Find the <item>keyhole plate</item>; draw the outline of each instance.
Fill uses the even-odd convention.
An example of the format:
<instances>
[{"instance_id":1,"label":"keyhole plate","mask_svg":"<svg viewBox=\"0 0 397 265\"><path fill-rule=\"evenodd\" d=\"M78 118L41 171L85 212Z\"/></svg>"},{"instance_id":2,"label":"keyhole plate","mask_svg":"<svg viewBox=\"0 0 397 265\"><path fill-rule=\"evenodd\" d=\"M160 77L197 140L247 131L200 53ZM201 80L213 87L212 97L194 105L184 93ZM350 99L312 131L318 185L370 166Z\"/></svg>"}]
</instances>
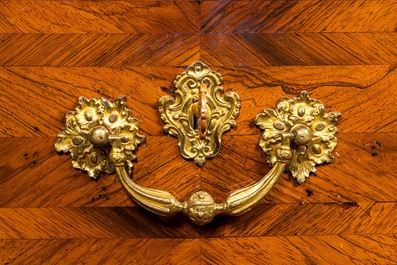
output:
<instances>
[{"instance_id":1,"label":"keyhole plate","mask_svg":"<svg viewBox=\"0 0 397 265\"><path fill-rule=\"evenodd\" d=\"M193 159L197 165L202 166L205 162L207 158L212 158L218 154L221 146L221 137L224 132L236 126L235 120L239 114L240 104L240 98L235 92L229 92L222 95L224 89L220 85L223 81L220 74L212 70L202 62L198 61L191 65L181 74L177 76L174 82L175 88L175 97L171 96L163 96L159 101L159 112L164 123L163 130L167 133L178 138L179 142L178 144L181 155L186 159ZM205 133L200 130L195 129L195 120L194 105L200 100L202 100L202 93L205 93L205 104L206 116ZM205 92L199 90L205 86Z\"/></svg>"}]
</instances>

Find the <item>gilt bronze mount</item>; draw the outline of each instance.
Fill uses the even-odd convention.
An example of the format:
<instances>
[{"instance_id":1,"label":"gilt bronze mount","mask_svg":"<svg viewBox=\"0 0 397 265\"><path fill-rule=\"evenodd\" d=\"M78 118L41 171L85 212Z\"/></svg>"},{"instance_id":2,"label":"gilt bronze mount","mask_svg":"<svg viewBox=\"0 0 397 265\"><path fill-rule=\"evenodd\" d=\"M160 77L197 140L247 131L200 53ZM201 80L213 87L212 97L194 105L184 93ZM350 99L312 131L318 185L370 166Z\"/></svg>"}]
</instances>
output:
<instances>
[{"instance_id":1,"label":"gilt bronze mount","mask_svg":"<svg viewBox=\"0 0 397 265\"><path fill-rule=\"evenodd\" d=\"M296 98L282 98L274 110L268 109L257 115L255 122L264 131L259 143L268 157L268 161L272 168L261 180L249 186L234 191L221 203L216 203L211 195L203 190L192 194L188 201L180 202L168 192L140 186L131 179L131 176L136 147L146 139L138 133L139 127L137 119L133 118L122 97L117 98L113 103L103 98L86 99L80 96L78 108L66 114L66 129L59 133L55 147L58 152L71 152L73 167L89 172L90 177L97 178L101 172L108 173L116 173L122 185L130 196L140 205L146 209L159 215L167 215L182 211L195 223L201 225L211 222L217 214L240 215L252 209L271 189L285 170L289 170L299 183L304 182L310 172L315 172L315 165L332 161L331 151L335 148L337 142L335 125L340 114L336 112L326 113L323 104L315 99L311 99L305 91ZM160 110L167 131L179 137L179 148L185 151L187 158L194 158L198 164L217 153L220 147L220 135L234 124L234 118L238 115L239 103L238 96L232 93L222 99L220 95L219 81L220 75L212 72L201 63L196 63L176 80L177 87L186 87L178 92L176 98L164 97L160 99ZM213 153L194 151L194 141L216 145ZM182 97L191 94L188 105ZM204 69L205 73L199 78L195 75ZM182 115L181 109L187 110L186 116ZM209 92L208 87L214 88L216 92ZM194 155L203 154L203 160ZM186 85L178 85L180 81ZM199 126L192 126L196 122ZM195 121L190 114L196 117ZM190 145L184 142L191 141ZM221 124L210 125L217 122Z\"/></svg>"},{"instance_id":2,"label":"gilt bronze mount","mask_svg":"<svg viewBox=\"0 0 397 265\"><path fill-rule=\"evenodd\" d=\"M259 144L267 155L269 165L272 166L278 161L276 151L282 147L282 138L288 138L292 139L291 146L294 151L292 155L291 159L287 165L286 170L291 172L294 178L296 178L299 184L303 183L310 173L316 171L315 164L329 163L333 161L333 157L331 153L337 144L337 139L335 135L337 131L336 124L341 113L337 112L332 112L326 113L324 106L320 101L310 98L307 92L302 91L297 98L282 98L279 102L274 110L266 109L261 113L256 116L255 123L264 131Z\"/></svg>"},{"instance_id":3,"label":"gilt bronze mount","mask_svg":"<svg viewBox=\"0 0 397 265\"><path fill-rule=\"evenodd\" d=\"M235 92L229 92L222 95L224 89L220 86L223 80L220 74L211 70L208 66L198 60L190 66L181 74L176 77L174 84L176 88L175 93L175 98L171 96L163 96L159 101L159 109L161 118L165 124L163 128L164 132L176 137L180 140L178 144L181 155L186 159L193 159L197 165L202 166L205 162L207 158L212 158L218 154L221 146L221 137L224 132L236 126L235 120L239 113L240 105L240 98Z\"/></svg>"},{"instance_id":4,"label":"gilt bronze mount","mask_svg":"<svg viewBox=\"0 0 397 265\"><path fill-rule=\"evenodd\" d=\"M114 173L115 169L114 165L109 158L111 147L118 146L125 155L125 165L130 173L133 166L132 161L136 158L134 152L136 146L146 140L144 136L138 134L139 127L137 118L131 118L131 111L127 109L123 97L117 98L113 103L101 97L89 99L80 96L79 101L80 106L73 111L67 113L65 117L66 122L66 126L65 130L59 133L55 147L58 152L70 152L72 159L73 167L87 172L91 178L97 179L100 173Z\"/></svg>"}]
</instances>

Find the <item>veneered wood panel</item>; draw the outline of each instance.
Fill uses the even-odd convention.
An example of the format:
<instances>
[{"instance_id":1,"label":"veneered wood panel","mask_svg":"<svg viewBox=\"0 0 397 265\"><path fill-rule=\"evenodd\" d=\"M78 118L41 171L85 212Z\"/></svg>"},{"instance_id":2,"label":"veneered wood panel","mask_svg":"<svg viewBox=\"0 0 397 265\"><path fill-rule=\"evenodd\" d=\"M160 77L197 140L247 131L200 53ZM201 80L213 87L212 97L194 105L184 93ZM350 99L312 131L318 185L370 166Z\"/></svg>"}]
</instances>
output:
<instances>
[{"instance_id":1,"label":"veneered wood panel","mask_svg":"<svg viewBox=\"0 0 397 265\"><path fill-rule=\"evenodd\" d=\"M166 66L185 65L189 62L199 59L198 55L199 47L199 35L179 33L169 34L147 34L143 33L125 34L99 34L93 33L91 34L0 34L0 66L50 66L54 67L71 66L119 67L129 65Z\"/></svg>"},{"instance_id":2,"label":"veneered wood panel","mask_svg":"<svg viewBox=\"0 0 397 265\"><path fill-rule=\"evenodd\" d=\"M145 238L141 239L93 239L41 240L0 240L0 262L3 264L40 264L44 263L49 264L127 264L146 263L149 257L151 257L150 261L154 264L164 263L165 264L196 264L200 263L200 244L199 239L154 239Z\"/></svg>"},{"instance_id":3,"label":"veneered wood panel","mask_svg":"<svg viewBox=\"0 0 397 265\"><path fill-rule=\"evenodd\" d=\"M397 252L395 247L397 240L395 235L363 235L331 236L325 235L326 236L272 237L242 238L234 238L220 239L214 238L201 240L202 248L202 263L205 264L393 264L397 258Z\"/></svg>"},{"instance_id":4,"label":"veneered wood panel","mask_svg":"<svg viewBox=\"0 0 397 265\"><path fill-rule=\"evenodd\" d=\"M294 1L280 0L274 1L204 1L201 7L202 22L201 27L204 32L231 33L275 33L283 32L287 33L308 32L394 32L397 25L397 15L395 11L397 8L397 3L389 0L359 1L328 0Z\"/></svg>"},{"instance_id":5,"label":"veneered wood panel","mask_svg":"<svg viewBox=\"0 0 397 265\"><path fill-rule=\"evenodd\" d=\"M0 96L6 100L0 106L0 136L7 137L56 136L64 125L65 113L76 108L78 96L93 97L102 96L109 99L113 99L121 95L126 95L127 104L134 116L139 118L141 132L146 135L163 135L162 128L163 124L158 113L158 101L160 97L171 93L174 89L173 82L176 76L183 71L184 66L172 67L85 68L21 67L0 67ZM239 94L243 103L237 122L239 126L228 133L236 135L259 134L259 129L252 124L255 116L266 108L273 108L282 96L296 96L301 90L307 90L312 97L323 101L327 111L338 111L342 113L338 128L340 132L396 132L397 110L394 106L397 95L397 73L394 67L384 65L380 66L352 66L272 67L211 67L223 75L225 91L233 91Z\"/></svg>"},{"instance_id":6,"label":"veneered wood panel","mask_svg":"<svg viewBox=\"0 0 397 265\"><path fill-rule=\"evenodd\" d=\"M332 164L318 166L316 173L311 175L303 185L298 185L289 172L285 173L263 201L270 203L295 203L364 202L395 201L397 186L397 182L393 181L395 174L393 169L397 159L396 133L375 133L371 134L363 133L350 133L344 134L338 133L338 145L334 152L335 160ZM269 170L264 153L258 144L261 136L224 136L223 146L219 155L204 166L201 172L203 189L208 190L218 202L224 201L230 192L249 185L261 179Z\"/></svg>"},{"instance_id":7,"label":"veneered wood panel","mask_svg":"<svg viewBox=\"0 0 397 265\"><path fill-rule=\"evenodd\" d=\"M338 235L343 234L350 235L355 234L359 235L394 234L397 232L397 220L393 217L397 207L396 202L362 203L349 202L341 203L309 203L302 202L293 204L262 204L253 209L250 213L237 217L219 217L205 227L200 227L200 237L247 237L270 236L297 236Z\"/></svg>"},{"instance_id":8,"label":"veneered wood panel","mask_svg":"<svg viewBox=\"0 0 397 265\"><path fill-rule=\"evenodd\" d=\"M78 68L26 67L18 68L0 68L1 76L0 82L4 89L0 91L1 96L7 99L0 107L1 136L25 137L36 136L56 136L64 125L64 117L67 112L76 108L79 95L90 98L100 96L112 99L122 95L126 96L128 106L132 111L133 116L138 117L142 133L146 135L158 135L162 134L160 118L158 114L157 103L160 97L167 94L163 89L172 89L172 83L175 77L183 71L183 67L177 68L163 67L155 68L144 67L122 68ZM9 91L14 91L11 97ZM40 109L34 106L41 106Z\"/></svg>"},{"instance_id":9,"label":"veneered wood panel","mask_svg":"<svg viewBox=\"0 0 397 265\"><path fill-rule=\"evenodd\" d=\"M200 227L190 222L182 213L169 217L161 217L153 214L137 206L129 207L64 207L50 208L0 208L0 239L71 239L82 238L91 239L100 238L104 239L125 238L152 238L231 237L287 236L304 236L352 234L363 235L397 234L397 218L392 218L397 208L397 204L393 202L367 203L345 203L326 203L260 204L252 211L239 217L223 216L217 216L210 224Z\"/></svg>"},{"instance_id":10,"label":"veneered wood panel","mask_svg":"<svg viewBox=\"0 0 397 265\"><path fill-rule=\"evenodd\" d=\"M393 167L396 161L396 70L396 2L387 0L207 1L112 1L7 0L0 3L0 263L18 264L125 263L210 264L215 263L297 263L316 264L329 263L390 264L396 260L395 237L397 233L396 208L397 189ZM141 185L169 191L182 201L195 191L203 189L213 194L217 202L223 201L230 191L257 181L269 170L264 154L257 144L261 133L253 123L254 117L265 108L273 108L282 96L294 96L306 89L312 97L323 101L327 110L343 112L338 127L339 146L334 151L335 163L323 166L302 185L297 185L289 174L284 174L271 192L254 210L240 217L219 216L208 226L196 227L183 214L167 218L155 216L139 207L127 196L115 176L102 176L96 183L83 173L73 169L68 156L55 154L53 145L57 134L64 126L64 114L76 107L78 96L112 98L124 94L134 116L139 118L142 133L148 137L146 145L138 149L133 178ZM224 136L221 153L200 169L193 162L183 160L177 151L177 140L162 133L156 102L162 95L173 94L173 79L195 60L201 60L223 75L225 91L236 91L243 101L237 128Z\"/></svg>"},{"instance_id":11,"label":"veneered wood panel","mask_svg":"<svg viewBox=\"0 0 397 265\"><path fill-rule=\"evenodd\" d=\"M212 65L221 66L267 66L271 65L276 66L301 65L301 66L322 65L376 65L389 64L393 65L397 60L397 33L393 32L335 33L322 33L238 33L234 34L216 33L200 34L201 52L201 59Z\"/></svg>"},{"instance_id":12,"label":"veneered wood panel","mask_svg":"<svg viewBox=\"0 0 397 265\"><path fill-rule=\"evenodd\" d=\"M0 180L0 207L78 207L82 206L93 207L107 207L136 205L128 196L115 175L102 175L98 181L91 180L88 175L73 168L69 155L59 155L55 152L54 143L57 138L0 138L0 155L3 159L0 163L0 171L2 176ZM146 146L141 146L133 174L134 180L141 185L157 189L168 190L178 198L186 200L194 192L201 188L200 170L194 163L184 161L177 148L177 141L166 137L148 137Z\"/></svg>"},{"instance_id":13,"label":"veneered wood panel","mask_svg":"<svg viewBox=\"0 0 397 265\"><path fill-rule=\"evenodd\" d=\"M199 31L199 6L197 2L159 1L112 1L110 4L109 1L1 1L0 4L0 33L112 33L173 33L177 32L182 33L195 32Z\"/></svg>"},{"instance_id":14,"label":"veneered wood panel","mask_svg":"<svg viewBox=\"0 0 397 265\"><path fill-rule=\"evenodd\" d=\"M54 208L44 207L39 208L0 208L0 239L106 239L139 238L187 238L198 237L198 227L193 224L185 217L180 215L173 218L166 218L157 216L148 212L140 207L74 207L64 208L58 207Z\"/></svg>"},{"instance_id":15,"label":"veneered wood panel","mask_svg":"<svg viewBox=\"0 0 397 265\"><path fill-rule=\"evenodd\" d=\"M0 66L51 66L55 67L70 66L94 66L107 67L134 66L173 66L182 64L187 65L195 60L200 59L211 65L218 66L264 66L275 65L279 66L298 65L306 66L315 65L376 65L393 64L397 59L397 33L301 33L291 34L287 33L267 34L193 34L189 33L157 34L138 33L130 34L103 34L89 33L87 34L0 34Z\"/></svg>"},{"instance_id":16,"label":"veneered wood panel","mask_svg":"<svg viewBox=\"0 0 397 265\"><path fill-rule=\"evenodd\" d=\"M73 169L69 155L56 155L53 145L56 138L0 138L0 157L4 157L0 164L2 175L0 182L0 207L7 207L104 207L136 205L127 195L116 177L112 175L104 175L97 181L90 180L87 174ZM317 172L309 178L305 184L299 186L289 173L285 173L263 202L268 203L351 203L393 201L396 197L397 182L391 181L395 178L394 167L397 158L396 133L376 133L372 134L362 133L338 133L339 143L334 153L336 160L331 164L317 167ZM147 136L146 146L139 146L132 178L140 185L171 192L177 199L186 201L193 192L203 189L211 193L217 202L223 202L230 192L256 182L270 170L264 153L258 145L259 135L241 135L237 136L225 135L223 139L223 145L217 157L208 161L201 170L193 161L186 161L180 156L177 146L177 140L168 136Z\"/></svg>"}]
</instances>

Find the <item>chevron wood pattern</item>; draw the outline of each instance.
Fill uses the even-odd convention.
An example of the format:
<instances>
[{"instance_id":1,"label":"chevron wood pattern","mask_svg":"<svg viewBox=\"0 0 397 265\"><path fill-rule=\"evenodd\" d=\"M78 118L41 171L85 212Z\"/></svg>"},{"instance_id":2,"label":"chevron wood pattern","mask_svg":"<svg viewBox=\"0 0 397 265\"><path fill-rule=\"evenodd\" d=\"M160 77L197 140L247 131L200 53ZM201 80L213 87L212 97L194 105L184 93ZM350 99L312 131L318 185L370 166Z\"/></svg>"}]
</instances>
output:
<instances>
[{"instance_id":1,"label":"chevron wood pattern","mask_svg":"<svg viewBox=\"0 0 397 265\"><path fill-rule=\"evenodd\" d=\"M285 65L372 65L393 64L397 58L397 34L393 32L372 32L358 33L354 32L342 33L338 32L302 33L258 33L254 34L250 33L226 34L222 33L216 34L210 33L200 36L200 40L202 52L201 58L213 65L252 66Z\"/></svg>"},{"instance_id":2,"label":"chevron wood pattern","mask_svg":"<svg viewBox=\"0 0 397 265\"><path fill-rule=\"evenodd\" d=\"M140 238L144 237L157 238L193 238L277 236L304 236L352 234L369 235L373 234L378 235L393 234L397 232L396 220L389 218L397 208L395 203L380 203L365 204L347 203L315 204L261 204L249 216L244 214L240 217L220 216L212 223L204 227L198 227L190 223L186 217L180 215L168 218L158 217L143 210L139 207L96 207L38 208L3 208L0 212L2 217L1 232L0 236L4 239L63 239L84 238L88 239L97 238ZM263 222L264 218L268 222Z\"/></svg>"},{"instance_id":3,"label":"chevron wood pattern","mask_svg":"<svg viewBox=\"0 0 397 265\"><path fill-rule=\"evenodd\" d=\"M363 264L386 264L396 259L395 252L393 248L396 243L395 237L387 235L376 236L352 235L347 236L308 236L278 237L237 238L219 239L206 239L202 240L203 254L203 264L233 264L237 263L244 264L284 264L288 262L299 264L327 264L331 263L342 264L360 263ZM220 253L227 253L229 249L234 249L237 251L226 258ZM324 252L322 248L326 248L329 251ZM382 255L377 254L382 251ZM261 252L261 256L256 254ZM307 253L305 256L301 253Z\"/></svg>"},{"instance_id":4,"label":"chevron wood pattern","mask_svg":"<svg viewBox=\"0 0 397 265\"><path fill-rule=\"evenodd\" d=\"M180 33L170 34L147 34L143 33L127 34L45 34L41 33L37 34L18 34L0 34L0 52L2 55L0 58L0 65L5 66L49 66L53 67L68 66L78 66L115 67L130 65L136 65L161 66L187 64L189 61L198 59L199 45L199 38L197 35Z\"/></svg>"},{"instance_id":5,"label":"chevron wood pattern","mask_svg":"<svg viewBox=\"0 0 397 265\"><path fill-rule=\"evenodd\" d=\"M140 262L145 263L148 256L152 257L150 260L156 263L179 264L186 263L195 264L200 263L200 243L198 239L155 239L144 238L140 239L94 239L88 240L84 239L48 240L0 240L0 262L7 264L15 263L20 264L45 263L56 264L127 264ZM27 252L35 253L35 255L26 255ZM160 253L159 249L166 249ZM173 255L177 253L180 255Z\"/></svg>"},{"instance_id":6,"label":"chevron wood pattern","mask_svg":"<svg viewBox=\"0 0 397 265\"><path fill-rule=\"evenodd\" d=\"M56 155L53 146L54 138L13 138L10 142L9 138L0 138L0 153L4 160L1 164L2 174L0 185L0 206L9 208L16 207L61 207L126 206L135 205L128 197L115 176L103 175L98 182L91 180L85 173L74 170L67 155ZM397 183L389 181L394 175L393 171L397 149L394 133L373 133L370 137L365 133L340 133L338 146L335 153L336 159L333 164L319 167L317 171L305 185L297 185L289 174L285 174L274 189L263 201L269 203L341 203L393 201ZM159 136L148 137L146 146L140 147L137 153L138 158L133 175L134 180L144 186L171 191L179 200L185 200L194 192L202 188L210 191L217 201L222 202L231 191L249 185L258 180L269 171L265 156L258 145L259 136L231 136L225 135L221 153L201 169L192 162L184 161L176 148L177 140L169 137ZM343 174L343 178L334 177ZM160 153L159 146L163 148Z\"/></svg>"},{"instance_id":7,"label":"chevron wood pattern","mask_svg":"<svg viewBox=\"0 0 397 265\"><path fill-rule=\"evenodd\" d=\"M1 113L0 137L29 137L33 136L48 137L56 136L63 124L64 114L77 106L77 96L114 98L125 94L128 105L135 116L139 117L141 130L146 135L163 135L162 124L157 108L158 99L163 95L172 94L174 78L184 70L184 66L178 67L125 67L121 68L87 67L0 67L0 83L6 89L0 90L0 95L7 99L0 107ZM224 91L233 90L239 94L244 104L240 112L237 129L231 131L230 134L260 134L259 130L252 124L253 118L265 108L273 108L282 96L296 96L300 91L306 90L314 97L325 102L327 111L339 111L343 113L338 128L340 132L396 132L396 111L394 107L394 99L397 95L397 73L394 66L316 66L304 67L300 66L278 67L212 67L224 77ZM9 91L15 91L11 98ZM383 104L372 104L379 101ZM39 104L43 108L36 108Z\"/></svg>"},{"instance_id":8,"label":"chevron wood pattern","mask_svg":"<svg viewBox=\"0 0 397 265\"><path fill-rule=\"evenodd\" d=\"M0 28L0 33L47 33L60 34L75 33L79 34L86 33L182 33L197 32L200 27L200 11L198 7L198 3L194 1L190 2L154 1L113 1L109 5L108 1L46 1L1 1L0 6L2 13L2 21Z\"/></svg>"},{"instance_id":9,"label":"chevron wood pattern","mask_svg":"<svg viewBox=\"0 0 397 265\"><path fill-rule=\"evenodd\" d=\"M332 32L394 32L397 25L396 20L397 16L395 12L396 4L392 1L387 0L365 1L334 1L330 0L324 1L315 0L311 1L289 1L285 0L277 1L232 1L204 1L201 7L201 27L204 32L231 33L267 33Z\"/></svg>"},{"instance_id":10,"label":"chevron wood pattern","mask_svg":"<svg viewBox=\"0 0 397 265\"><path fill-rule=\"evenodd\" d=\"M395 169L397 158L397 33L397 2L389 0L276 0L175 1L161 0L67 0L2 0L0 8L0 264L397 264L397 183ZM104 175L95 182L84 173L73 169L68 155L57 154L54 149L55 136L63 129L65 113L76 108L78 96L114 98L123 94L133 115L139 119L141 131L147 138L146 144L139 147L132 178L142 186L170 191L178 200L186 201L194 191L205 190L212 194L217 202L223 201L231 191L253 183L269 171L265 156L258 144L261 132L253 123L254 117L265 108L273 108L282 96L294 97L303 90L324 103L327 111L338 111L342 113L338 128L339 144L334 152L335 160L332 164L320 166L303 185L298 185L287 172L258 206L248 213L239 217L219 216L210 224L200 227L193 224L184 216L160 217L144 210L130 199L114 175ZM224 91L235 91L240 95L242 104L237 128L224 135L220 153L201 168L179 156L176 139L164 134L157 108L160 96L174 94L173 79L195 60L201 60L224 77Z\"/></svg>"}]
</instances>

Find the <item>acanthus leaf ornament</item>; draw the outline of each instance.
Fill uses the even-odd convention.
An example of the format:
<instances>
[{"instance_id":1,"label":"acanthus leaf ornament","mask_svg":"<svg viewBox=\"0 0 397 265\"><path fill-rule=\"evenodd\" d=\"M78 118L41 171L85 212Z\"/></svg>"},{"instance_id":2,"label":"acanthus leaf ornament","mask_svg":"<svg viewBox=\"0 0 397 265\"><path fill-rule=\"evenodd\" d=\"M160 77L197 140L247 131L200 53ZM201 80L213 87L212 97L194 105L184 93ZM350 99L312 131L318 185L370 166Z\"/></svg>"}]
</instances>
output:
<instances>
[{"instance_id":1,"label":"acanthus leaf ornament","mask_svg":"<svg viewBox=\"0 0 397 265\"><path fill-rule=\"evenodd\" d=\"M304 182L311 172L316 172L315 164L329 163L333 161L333 157L331 153L337 144L337 138L335 134L337 131L336 124L341 113L333 112L326 113L324 106L319 100L310 98L307 92L302 91L297 98L282 98L279 102L274 110L267 109L256 116L255 123L264 131L260 141L260 146L268 156L268 163L272 166L277 160L276 152L281 146L282 135L290 134L293 139L293 152L291 160L287 165L286 170L291 171L292 175L300 184Z\"/></svg>"},{"instance_id":2,"label":"acanthus leaf ornament","mask_svg":"<svg viewBox=\"0 0 397 265\"><path fill-rule=\"evenodd\" d=\"M235 120L239 113L240 105L240 98L235 92L229 92L222 95L223 89L220 85L223 81L220 74L211 70L208 66L201 62L197 61L187 68L185 72L176 77L174 84L176 88L175 93L175 98L171 96L163 96L159 101L159 110L164 123L163 130L173 136L177 137L180 140L178 144L181 155L186 159L193 159L197 165L202 166L205 162L207 158L211 158L217 155L221 146L221 138L223 133L236 125Z\"/></svg>"},{"instance_id":3,"label":"acanthus leaf ornament","mask_svg":"<svg viewBox=\"0 0 397 265\"><path fill-rule=\"evenodd\" d=\"M109 160L109 147L112 141L116 139L121 139L121 147L126 156L126 162L129 173L133 166L132 162L135 158L134 151L138 144L142 143L145 139L143 135L138 134L139 125L137 119L132 118L130 110L128 110L122 97L117 98L113 103L103 98L99 98L88 99L80 96L79 101L80 105L73 111L66 114L66 126L65 130L59 133L55 148L59 152L71 152L73 167L87 172L91 178L97 179L101 173L114 173L115 169L113 165Z\"/></svg>"}]
</instances>

